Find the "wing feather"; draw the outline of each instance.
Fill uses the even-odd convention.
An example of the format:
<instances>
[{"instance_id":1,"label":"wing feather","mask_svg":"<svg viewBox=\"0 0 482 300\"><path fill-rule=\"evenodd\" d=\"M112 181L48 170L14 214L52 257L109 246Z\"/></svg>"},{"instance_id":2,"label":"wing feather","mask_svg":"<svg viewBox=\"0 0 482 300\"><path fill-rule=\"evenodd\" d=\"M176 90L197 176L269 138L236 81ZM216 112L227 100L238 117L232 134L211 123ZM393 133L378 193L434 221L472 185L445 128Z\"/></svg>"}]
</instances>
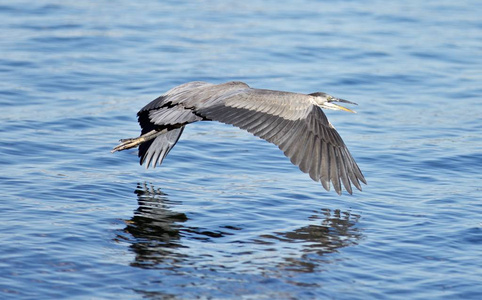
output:
<instances>
[{"instance_id":1,"label":"wing feather","mask_svg":"<svg viewBox=\"0 0 482 300\"><path fill-rule=\"evenodd\" d=\"M297 165L301 167L300 163L301 163L304 157L304 152L305 154L307 143L306 145L306 140L310 138L311 134L306 130L306 126L301 125L297 134L289 135L290 139L290 145L284 148L280 144L280 149L284 151L287 156L290 157L291 162L295 165ZM302 169L304 173L307 171Z\"/></svg>"},{"instance_id":2,"label":"wing feather","mask_svg":"<svg viewBox=\"0 0 482 300\"><path fill-rule=\"evenodd\" d=\"M291 125L292 121L284 119L278 117L275 121L265 128L257 133L256 135L274 144L273 139L278 133L286 127Z\"/></svg>"},{"instance_id":3,"label":"wing feather","mask_svg":"<svg viewBox=\"0 0 482 300\"><path fill-rule=\"evenodd\" d=\"M304 142L305 146L305 150L299 166L302 171L309 174L311 178L313 172L310 170L315 168L315 165L319 164L319 157L311 155L313 154L314 139L317 137L311 132L308 133L307 140ZM319 179L318 177L317 182Z\"/></svg>"},{"instance_id":4,"label":"wing feather","mask_svg":"<svg viewBox=\"0 0 482 300\"><path fill-rule=\"evenodd\" d=\"M338 194L341 194L341 189L339 176L338 169L338 163L336 155L335 148L333 147L329 147L330 155L330 160L329 165L330 163L329 169L330 167L330 178L332 183L335 190Z\"/></svg>"},{"instance_id":5,"label":"wing feather","mask_svg":"<svg viewBox=\"0 0 482 300\"><path fill-rule=\"evenodd\" d=\"M340 172L339 170L341 180L343 184L343 185L349 194L352 194L352 189L348 176L348 172L346 168L345 159L343 159L342 152L340 148L337 148L336 150L338 154L337 155L339 158L338 162L340 170Z\"/></svg>"},{"instance_id":6,"label":"wing feather","mask_svg":"<svg viewBox=\"0 0 482 300\"><path fill-rule=\"evenodd\" d=\"M152 164L153 169L157 164L161 165L164 159L172 148L173 148L179 139L184 129L184 126L180 127L181 128L176 128L158 136L154 139L144 143L139 146L139 150L140 164L146 163L146 169Z\"/></svg>"},{"instance_id":7,"label":"wing feather","mask_svg":"<svg viewBox=\"0 0 482 300\"><path fill-rule=\"evenodd\" d=\"M321 141L319 137L315 135L314 138L313 142L312 157L317 160L313 163L313 164L310 170L309 174L312 180L316 181L321 180L321 173L320 175L322 156L321 148L322 146Z\"/></svg>"},{"instance_id":8,"label":"wing feather","mask_svg":"<svg viewBox=\"0 0 482 300\"><path fill-rule=\"evenodd\" d=\"M276 101L275 105L269 106L273 103L273 99L264 100L257 94L248 96L244 90L242 96L236 94L230 95L239 101L235 102L232 98L227 98L212 107L197 109L196 113L208 119L218 121L236 126L277 145L291 161L295 165L299 166L300 170L309 174L313 180L320 181L325 189L330 190L330 181L336 192L340 194L342 183L348 193L352 193L351 183L360 190L359 180L363 181L364 177L346 148L344 142L319 107L307 102L292 106L283 104L281 100ZM278 94L282 99L285 94ZM282 105L286 106L283 111Z\"/></svg>"},{"instance_id":9,"label":"wing feather","mask_svg":"<svg viewBox=\"0 0 482 300\"><path fill-rule=\"evenodd\" d=\"M304 150L304 145L299 143L298 144L298 140L296 136L289 136L285 141L284 143L279 146L279 147L284 153L287 157L289 157L291 162L296 165L299 165L299 160L303 159L302 158L302 154L301 154ZM298 127L298 132L301 133L302 131L301 127L302 126ZM296 155L300 154L299 157Z\"/></svg>"},{"instance_id":10,"label":"wing feather","mask_svg":"<svg viewBox=\"0 0 482 300\"><path fill-rule=\"evenodd\" d=\"M329 165L330 159L330 154L327 141L323 141L322 146L322 151L321 149L322 156L321 171L321 175L320 180L324 188L328 191L330 190L330 163Z\"/></svg>"}]
</instances>

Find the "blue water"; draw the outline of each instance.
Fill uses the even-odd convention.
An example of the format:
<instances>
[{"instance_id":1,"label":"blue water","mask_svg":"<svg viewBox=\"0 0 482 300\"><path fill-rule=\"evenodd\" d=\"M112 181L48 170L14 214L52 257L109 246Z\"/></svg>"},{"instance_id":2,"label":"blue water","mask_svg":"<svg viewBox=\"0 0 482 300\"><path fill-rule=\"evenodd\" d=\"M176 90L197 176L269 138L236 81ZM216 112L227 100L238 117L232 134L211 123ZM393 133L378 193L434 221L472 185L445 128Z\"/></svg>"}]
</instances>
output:
<instances>
[{"instance_id":1,"label":"blue water","mask_svg":"<svg viewBox=\"0 0 482 300\"><path fill-rule=\"evenodd\" d=\"M150 299L374 299L482 299L482 17L480 1L327 1L61 1L0 1L0 190L0 299ZM161 168L147 170L139 166L135 151L109 153L120 138L135 137L139 132L135 113L148 102L175 86L195 79L217 83L240 79L254 87L307 93L321 91L359 103L358 114L327 112L369 181L363 192L339 196L334 191L328 192L291 164L276 147L231 126L206 122L189 125Z\"/></svg>"}]
</instances>

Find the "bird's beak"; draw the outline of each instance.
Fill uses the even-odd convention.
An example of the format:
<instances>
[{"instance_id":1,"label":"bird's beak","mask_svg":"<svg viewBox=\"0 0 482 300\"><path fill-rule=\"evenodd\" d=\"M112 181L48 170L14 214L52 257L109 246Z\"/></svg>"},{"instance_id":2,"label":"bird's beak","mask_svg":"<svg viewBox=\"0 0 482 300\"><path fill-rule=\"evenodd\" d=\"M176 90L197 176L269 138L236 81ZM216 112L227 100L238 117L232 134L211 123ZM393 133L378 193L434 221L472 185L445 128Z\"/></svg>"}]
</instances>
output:
<instances>
[{"instance_id":1,"label":"bird's beak","mask_svg":"<svg viewBox=\"0 0 482 300\"><path fill-rule=\"evenodd\" d=\"M346 100L337 98L331 98L331 99L324 103L323 106L324 106L328 109L337 110L341 110L346 111L352 113L356 113L356 111L352 110L337 104L333 103L334 102L338 102L350 104L357 105L356 103Z\"/></svg>"}]
</instances>

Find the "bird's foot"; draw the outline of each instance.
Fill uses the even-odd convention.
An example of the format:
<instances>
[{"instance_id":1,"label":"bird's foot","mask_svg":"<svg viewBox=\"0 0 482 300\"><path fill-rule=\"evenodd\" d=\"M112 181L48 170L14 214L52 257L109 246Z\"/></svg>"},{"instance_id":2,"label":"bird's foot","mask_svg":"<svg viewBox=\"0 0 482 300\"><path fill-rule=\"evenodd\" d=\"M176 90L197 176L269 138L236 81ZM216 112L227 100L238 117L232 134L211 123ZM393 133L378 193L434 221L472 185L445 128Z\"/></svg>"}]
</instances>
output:
<instances>
[{"instance_id":1,"label":"bird's foot","mask_svg":"<svg viewBox=\"0 0 482 300\"><path fill-rule=\"evenodd\" d=\"M141 144L152 139L168 131L165 129L162 130L153 130L140 136L136 138L121 139L120 141L121 143L117 146L112 149L111 152L112 153L129 149L136 147Z\"/></svg>"},{"instance_id":2,"label":"bird's foot","mask_svg":"<svg viewBox=\"0 0 482 300\"><path fill-rule=\"evenodd\" d=\"M119 151L124 151L122 150L130 149L136 147L145 141L144 137L141 136L136 138L121 139L120 141L121 143L112 149L111 152L112 153Z\"/></svg>"}]
</instances>

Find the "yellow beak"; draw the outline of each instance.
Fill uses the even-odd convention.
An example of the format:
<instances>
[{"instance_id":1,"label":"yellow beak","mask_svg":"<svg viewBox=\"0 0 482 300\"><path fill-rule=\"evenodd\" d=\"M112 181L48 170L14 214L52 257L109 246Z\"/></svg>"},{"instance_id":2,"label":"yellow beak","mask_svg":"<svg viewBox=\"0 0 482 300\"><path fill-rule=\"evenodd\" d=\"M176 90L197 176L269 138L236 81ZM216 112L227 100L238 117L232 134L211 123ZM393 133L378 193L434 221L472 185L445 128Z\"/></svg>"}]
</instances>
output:
<instances>
[{"instance_id":1,"label":"yellow beak","mask_svg":"<svg viewBox=\"0 0 482 300\"><path fill-rule=\"evenodd\" d=\"M346 111L352 113L356 113L356 111L349 109L340 105L336 104L332 102L326 102L321 106L324 108L335 110L341 110Z\"/></svg>"}]
</instances>

